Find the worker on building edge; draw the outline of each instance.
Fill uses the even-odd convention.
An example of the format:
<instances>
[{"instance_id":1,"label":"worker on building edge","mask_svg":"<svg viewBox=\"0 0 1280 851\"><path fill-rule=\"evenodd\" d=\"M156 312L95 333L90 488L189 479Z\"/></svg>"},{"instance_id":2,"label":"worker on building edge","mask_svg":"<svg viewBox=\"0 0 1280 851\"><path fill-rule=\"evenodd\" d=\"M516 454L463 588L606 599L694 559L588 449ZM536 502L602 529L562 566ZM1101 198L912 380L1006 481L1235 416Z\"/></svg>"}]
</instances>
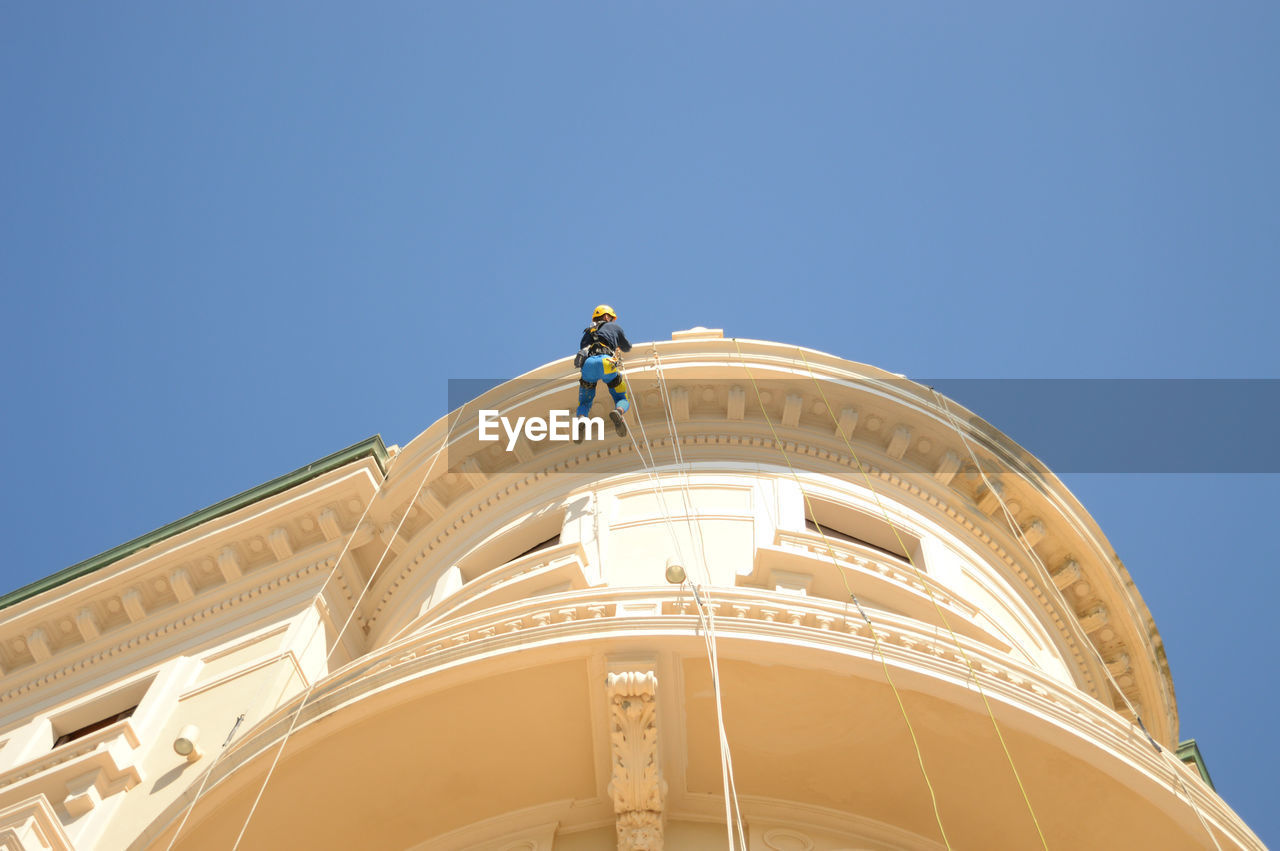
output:
<instances>
[{"instance_id":1,"label":"worker on building edge","mask_svg":"<svg viewBox=\"0 0 1280 851\"><path fill-rule=\"evenodd\" d=\"M581 338L579 351L574 362L581 371L577 417L588 416L596 394L597 381L604 381L615 403L615 409L608 414L618 436L626 436L627 430L623 416L630 407L625 380L619 371L621 360L619 352L629 352L632 347L617 320L617 315L610 305L602 304L593 309L592 325L585 329ZM580 442L580 431L575 429L575 439Z\"/></svg>"}]
</instances>

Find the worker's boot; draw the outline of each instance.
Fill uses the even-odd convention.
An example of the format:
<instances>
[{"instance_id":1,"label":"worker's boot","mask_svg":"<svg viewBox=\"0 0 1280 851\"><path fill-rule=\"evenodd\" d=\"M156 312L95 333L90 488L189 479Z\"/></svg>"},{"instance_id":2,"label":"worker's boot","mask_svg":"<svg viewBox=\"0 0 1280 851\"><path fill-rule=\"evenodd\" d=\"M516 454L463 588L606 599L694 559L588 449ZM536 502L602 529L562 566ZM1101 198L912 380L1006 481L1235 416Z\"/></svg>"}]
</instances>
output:
<instances>
[{"instance_id":1,"label":"worker's boot","mask_svg":"<svg viewBox=\"0 0 1280 851\"><path fill-rule=\"evenodd\" d=\"M615 409L609 415L618 436L624 438L627 434L627 427L624 421L622 414Z\"/></svg>"}]
</instances>

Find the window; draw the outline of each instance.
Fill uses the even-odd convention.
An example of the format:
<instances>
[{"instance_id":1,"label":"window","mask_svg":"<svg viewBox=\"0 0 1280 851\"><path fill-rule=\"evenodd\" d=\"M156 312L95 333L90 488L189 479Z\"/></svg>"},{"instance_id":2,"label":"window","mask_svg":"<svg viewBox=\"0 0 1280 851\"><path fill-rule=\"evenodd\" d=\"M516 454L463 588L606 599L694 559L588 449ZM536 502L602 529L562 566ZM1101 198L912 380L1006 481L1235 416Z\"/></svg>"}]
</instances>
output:
<instances>
[{"instance_id":1,"label":"window","mask_svg":"<svg viewBox=\"0 0 1280 851\"><path fill-rule=\"evenodd\" d=\"M871 542L833 528L829 526L823 526L806 516L805 524L807 530L824 535L828 538L852 542L897 558L905 559L905 554L901 551L901 547L896 546L892 549L879 546Z\"/></svg>"},{"instance_id":2,"label":"window","mask_svg":"<svg viewBox=\"0 0 1280 851\"><path fill-rule=\"evenodd\" d=\"M561 537L560 532L553 536L533 546L509 560L513 561L536 552L556 546L560 543Z\"/></svg>"},{"instance_id":3,"label":"window","mask_svg":"<svg viewBox=\"0 0 1280 851\"><path fill-rule=\"evenodd\" d=\"M74 740L85 736L132 716L138 706L134 705L114 714L90 723L71 731L58 736L54 743L55 748Z\"/></svg>"},{"instance_id":4,"label":"window","mask_svg":"<svg viewBox=\"0 0 1280 851\"><path fill-rule=\"evenodd\" d=\"M536 552L556 546L560 543L565 517L564 510L552 510L536 514L509 525L467 554L457 563L464 581L469 581L495 568Z\"/></svg>"},{"instance_id":5,"label":"window","mask_svg":"<svg viewBox=\"0 0 1280 851\"><path fill-rule=\"evenodd\" d=\"M810 498L806 507L805 525L809 531L821 533L834 540L848 541L903 561L913 561L918 567L922 567L919 537L900 528L896 529L887 521L849 506L823 500Z\"/></svg>"},{"instance_id":6,"label":"window","mask_svg":"<svg viewBox=\"0 0 1280 851\"><path fill-rule=\"evenodd\" d=\"M133 715L138 708L154 679L154 674L135 681L107 694L97 696L59 712L50 717L54 747L88 736Z\"/></svg>"}]
</instances>

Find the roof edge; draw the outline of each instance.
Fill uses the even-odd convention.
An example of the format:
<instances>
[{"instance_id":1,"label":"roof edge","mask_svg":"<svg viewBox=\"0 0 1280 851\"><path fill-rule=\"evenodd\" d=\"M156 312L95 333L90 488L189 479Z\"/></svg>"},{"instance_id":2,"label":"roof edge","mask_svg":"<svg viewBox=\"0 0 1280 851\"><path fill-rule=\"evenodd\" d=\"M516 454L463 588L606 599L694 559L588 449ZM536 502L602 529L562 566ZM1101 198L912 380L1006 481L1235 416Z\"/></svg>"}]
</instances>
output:
<instances>
[{"instance_id":1,"label":"roof edge","mask_svg":"<svg viewBox=\"0 0 1280 851\"><path fill-rule=\"evenodd\" d=\"M1176 752L1177 759L1196 770L1201 778L1211 789L1216 790L1201 751L1196 740L1192 738L1179 742Z\"/></svg>"},{"instance_id":2,"label":"roof edge","mask_svg":"<svg viewBox=\"0 0 1280 851\"><path fill-rule=\"evenodd\" d=\"M366 457L372 457L384 477L387 473L388 451L379 434L364 440L308 464L300 468L211 505L32 583L0 596L1 610L98 570L137 552L205 523L280 493L333 470Z\"/></svg>"}]
</instances>

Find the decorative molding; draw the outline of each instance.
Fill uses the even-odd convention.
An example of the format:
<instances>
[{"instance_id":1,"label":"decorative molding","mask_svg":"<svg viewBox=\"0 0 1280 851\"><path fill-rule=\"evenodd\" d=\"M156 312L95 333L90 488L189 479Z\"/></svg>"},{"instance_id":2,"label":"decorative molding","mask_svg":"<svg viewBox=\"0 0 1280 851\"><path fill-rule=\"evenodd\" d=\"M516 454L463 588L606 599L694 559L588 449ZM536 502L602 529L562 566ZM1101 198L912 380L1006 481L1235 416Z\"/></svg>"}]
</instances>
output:
<instances>
[{"instance_id":1,"label":"decorative molding","mask_svg":"<svg viewBox=\"0 0 1280 851\"><path fill-rule=\"evenodd\" d=\"M904 425L899 425L894 430L885 451L888 456L896 460L900 460L904 455L910 443L912 432L910 428Z\"/></svg>"},{"instance_id":2,"label":"decorative molding","mask_svg":"<svg viewBox=\"0 0 1280 851\"><path fill-rule=\"evenodd\" d=\"M816 649L828 648L876 664L883 664L968 692L974 677L980 677L987 697L1019 708L1119 759L1135 765L1157 786L1168 773L1168 763L1146 743L1126 712L1116 712L1036 668L960 636L961 647L916 620L884 611L876 612L874 629L839 603L796 595L780 606L777 593L741 588L717 591L719 609L731 608L733 615L717 611L717 631L723 647L763 646L762 641ZM503 655L523 653L533 646L569 648L578 643L591 647L610 634L638 635L637 629L652 637L690 638L696 634L698 620L691 597L676 590L595 588L523 601L439 624L372 653L358 668L319 682L298 724L302 726L360 695L380 691L395 683L473 663L481 666ZM1191 784L1197 805L1210 816L1229 823L1235 816L1207 787ZM287 724L283 721L240 744L248 758L284 733ZM660 602L661 616L629 617L632 603L644 600ZM232 771L238 762L233 755L217 771ZM615 731L614 710L610 706L610 728ZM521 621L517 632L503 628Z\"/></svg>"},{"instance_id":3,"label":"decorative molding","mask_svg":"<svg viewBox=\"0 0 1280 851\"><path fill-rule=\"evenodd\" d=\"M1091 662L1065 619L1076 617L1070 609L1060 610L1042 588L1044 583L1037 579L986 531L965 514L935 493L922 489L916 479L907 480L868 461L809 444L786 442L787 453L817 458L839 466L857 469L925 502L970 533L985 546L1023 582L1043 608L1065 644L1086 692L1105 702L1107 698L1101 690ZM634 447L625 445L615 449L592 451L549 465L545 470L527 473L485 499L473 502L464 510L458 510L451 522L426 541L415 545L413 557L398 570L383 589L369 619L370 630L376 624L399 588L432 553L475 518L504 498L532 486L550 474L568 471L575 467L590 464L609 455L634 455ZM731 446L740 446L777 452L773 437L763 434L740 434L716 435L709 441L707 435L684 433L680 438L681 445L690 446L711 442ZM651 448L663 448L674 442L670 437L650 440ZM995 481L995 488L1002 490L1003 486ZM996 509L1000 503L992 497Z\"/></svg>"},{"instance_id":4,"label":"decorative molding","mask_svg":"<svg viewBox=\"0 0 1280 851\"><path fill-rule=\"evenodd\" d=\"M514 445L513 450L520 463L526 464L532 461L534 457L534 451L528 439L522 437Z\"/></svg>"},{"instance_id":5,"label":"decorative molding","mask_svg":"<svg viewBox=\"0 0 1280 851\"><path fill-rule=\"evenodd\" d=\"M788 394L785 399L781 419L782 425L790 428L794 428L798 426L803 403L803 396L796 394Z\"/></svg>"},{"instance_id":6,"label":"decorative molding","mask_svg":"<svg viewBox=\"0 0 1280 851\"><path fill-rule=\"evenodd\" d=\"M462 477L474 490L484 486L488 480L488 475L480 467L475 457L471 456L466 459L458 468L459 472Z\"/></svg>"},{"instance_id":7,"label":"decorative molding","mask_svg":"<svg viewBox=\"0 0 1280 851\"><path fill-rule=\"evenodd\" d=\"M39 627L29 632L26 638L27 647L36 662L42 662L48 660L52 654L45 631Z\"/></svg>"},{"instance_id":8,"label":"decorative molding","mask_svg":"<svg viewBox=\"0 0 1280 851\"><path fill-rule=\"evenodd\" d=\"M184 603L195 597L196 590L188 570L183 567L179 567L170 574L170 584L178 601Z\"/></svg>"},{"instance_id":9,"label":"decorative molding","mask_svg":"<svg viewBox=\"0 0 1280 851\"><path fill-rule=\"evenodd\" d=\"M271 531L268 537L268 543L277 561L283 561L293 556L294 552L294 548L287 529L279 527Z\"/></svg>"},{"instance_id":10,"label":"decorative molding","mask_svg":"<svg viewBox=\"0 0 1280 851\"><path fill-rule=\"evenodd\" d=\"M96 639L100 636L101 632L96 616L91 609L86 607L81 609L76 616L76 625L84 641L88 642Z\"/></svg>"},{"instance_id":11,"label":"decorative molding","mask_svg":"<svg viewBox=\"0 0 1280 851\"><path fill-rule=\"evenodd\" d=\"M892 409L900 407L916 417L929 418L955 437L956 424L922 388L918 394L886 387L875 377L855 372L854 377L870 384L870 400L888 403L862 412L866 430L884 436L868 438L863 466L868 474L916 496L968 530L1025 584L1028 601L1044 610L1043 626L1056 633L1083 690L1108 703L1109 696L1100 679L1103 669L1085 632L1075 622L1074 608L1107 602L1126 615L1112 620L1118 634L1107 639L1108 654L1123 650L1129 642L1131 656L1144 662L1136 673L1142 691L1159 700L1166 724L1160 735L1167 739L1176 723L1168 681L1168 670L1153 642L1154 631L1140 601L1133 601L1123 569L1097 547L1091 530L1078 524L1080 509L1062 504L1058 488L1042 479L1020 451L967 417L961 425L985 463L1008 465L1023 509L1039 505L1046 518L1040 548L1050 557L1066 548L1087 551L1088 583L1075 584L1075 602L1062 599L1052 580L1033 564L1019 564L1025 557L1017 527L982 529L958 507L976 504L989 516L998 516L1005 484L993 479L994 493L970 476L956 481L963 464L961 444L934 436L914 444L926 456L921 472L948 490L943 494L922 489L913 469L876 470L875 459L894 461L885 450L895 442L884 423L897 421L899 427L915 429L915 419L904 420ZM625 444L601 449L546 453L552 462L536 472L508 467L488 474L488 491L479 490L410 525L404 534L411 542L370 593L374 601L368 623L372 635L393 608L399 591L442 544L451 544L473 518L508 497L555 473L595 473L635 452ZM776 452L774 443L767 435L741 434L743 428L754 431L759 423L734 421L727 434L707 430L706 413L732 421L738 384L729 386L724 407L698 410L697 433L683 432L677 442L666 436L649 441L653 448L681 445L711 448L754 447ZM786 451L857 470L860 465L839 448L783 440ZM693 384L669 379L671 412L679 422L688 421L691 391L706 395ZM860 422L847 394L830 398L832 409L840 411L834 434L849 434ZM850 370L834 359L822 365L817 376L838 381L849 376ZM784 408L785 396L774 394L771 411ZM794 431L825 431L798 422ZM632 378L637 378L648 367L632 365ZM656 422L658 405L647 407ZM811 397L801 393L802 406Z\"/></svg>"},{"instance_id":12,"label":"decorative molding","mask_svg":"<svg viewBox=\"0 0 1280 851\"><path fill-rule=\"evenodd\" d=\"M131 623L136 623L142 620L146 617L146 611L142 601L142 596L136 588L129 588L123 592L120 596L125 612Z\"/></svg>"},{"instance_id":13,"label":"decorative molding","mask_svg":"<svg viewBox=\"0 0 1280 851\"><path fill-rule=\"evenodd\" d=\"M762 842L768 851L811 851L815 847L813 841L808 835L797 830L785 828L773 828L763 833Z\"/></svg>"},{"instance_id":14,"label":"decorative molding","mask_svg":"<svg viewBox=\"0 0 1280 851\"><path fill-rule=\"evenodd\" d=\"M687 422L689 418L689 396L688 392L685 388L672 386L668 395L670 399L672 414L677 422Z\"/></svg>"},{"instance_id":15,"label":"decorative molding","mask_svg":"<svg viewBox=\"0 0 1280 851\"><path fill-rule=\"evenodd\" d=\"M396 525L389 523L382 526L378 529L378 536L385 546L394 556L398 556L409 544L400 533Z\"/></svg>"},{"instance_id":16,"label":"decorative molding","mask_svg":"<svg viewBox=\"0 0 1280 851\"><path fill-rule=\"evenodd\" d=\"M842 409L836 424L836 435L846 438L851 438L856 429L859 415L857 410L847 407Z\"/></svg>"},{"instance_id":17,"label":"decorative molding","mask_svg":"<svg viewBox=\"0 0 1280 851\"><path fill-rule=\"evenodd\" d=\"M343 532L336 512L331 508L326 508L318 514L317 521L322 533L326 540L332 541L342 536Z\"/></svg>"},{"instance_id":18,"label":"decorative molding","mask_svg":"<svg viewBox=\"0 0 1280 851\"><path fill-rule=\"evenodd\" d=\"M432 520L439 519L446 512L446 506L436 495L433 491L429 483L421 488L415 498L417 504Z\"/></svg>"},{"instance_id":19,"label":"decorative molding","mask_svg":"<svg viewBox=\"0 0 1280 851\"><path fill-rule=\"evenodd\" d=\"M667 788L658 764L656 712L657 675L651 672L608 673L606 692L609 704L610 739L612 756L612 776L607 789L613 800L619 851L660 851L663 847L664 808Z\"/></svg>"},{"instance_id":20,"label":"decorative molding","mask_svg":"<svg viewBox=\"0 0 1280 851\"><path fill-rule=\"evenodd\" d=\"M124 719L74 741L54 748L41 758L24 763L0 776L0 806L12 805L36 795L44 796L52 804L60 804L71 818L76 818L95 808L105 798L114 793L131 789L143 780L135 759L140 740L129 719Z\"/></svg>"},{"instance_id":21,"label":"decorative molding","mask_svg":"<svg viewBox=\"0 0 1280 851\"><path fill-rule=\"evenodd\" d=\"M739 422L743 421L745 412L745 403L746 395L744 389L738 385L730 386L727 397L726 420L733 422Z\"/></svg>"},{"instance_id":22,"label":"decorative molding","mask_svg":"<svg viewBox=\"0 0 1280 851\"><path fill-rule=\"evenodd\" d=\"M0 809L0 851L74 851L74 846L45 795L39 794L13 805Z\"/></svg>"},{"instance_id":23,"label":"decorative molding","mask_svg":"<svg viewBox=\"0 0 1280 851\"><path fill-rule=\"evenodd\" d=\"M960 458L955 452L948 450L944 454L933 474L933 479L946 488L951 482L960 468L961 464Z\"/></svg>"},{"instance_id":24,"label":"decorative molding","mask_svg":"<svg viewBox=\"0 0 1280 851\"><path fill-rule=\"evenodd\" d=\"M1005 489L1003 484L989 476L990 485L982 484L976 490L977 504L980 511L992 517L999 508Z\"/></svg>"},{"instance_id":25,"label":"decorative molding","mask_svg":"<svg viewBox=\"0 0 1280 851\"><path fill-rule=\"evenodd\" d=\"M1040 519L1036 518L1020 528L1021 533L1027 547L1030 548L1034 547L1044 539L1046 534L1046 527Z\"/></svg>"},{"instance_id":26,"label":"decorative molding","mask_svg":"<svg viewBox=\"0 0 1280 851\"><path fill-rule=\"evenodd\" d=\"M108 659L176 633L208 618L332 566L334 559L330 557L304 566L295 571L241 592L148 631L104 648L75 662L48 672L27 682L0 693L0 703L4 703L36 689L50 684Z\"/></svg>"},{"instance_id":27,"label":"decorative molding","mask_svg":"<svg viewBox=\"0 0 1280 851\"><path fill-rule=\"evenodd\" d=\"M243 573L243 569L236 551L231 547L226 547L219 551L216 557L216 564L225 581L230 583L239 578Z\"/></svg>"},{"instance_id":28,"label":"decorative molding","mask_svg":"<svg viewBox=\"0 0 1280 851\"><path fill-rule=\"evenodd\" d=\"M1067 559L1062 564L1051 576L1054 583L1060 590L1064 590L1079 581L1081 577L1081 570L1078 562L1073 559Z\"/></svg>"},{"instance_id":29,"label":"decorative molding","mask_svg":"<svg viewBox=\"0 0 1280 851\"><path fill-rule=\"evenodd\" d=\"M1079 620L1081 627L1087 633L1092 633L1100 629L1109 622L1109 616L1107 607L1100 605L1080 615Z\"/></svg>"}]
</instances>

